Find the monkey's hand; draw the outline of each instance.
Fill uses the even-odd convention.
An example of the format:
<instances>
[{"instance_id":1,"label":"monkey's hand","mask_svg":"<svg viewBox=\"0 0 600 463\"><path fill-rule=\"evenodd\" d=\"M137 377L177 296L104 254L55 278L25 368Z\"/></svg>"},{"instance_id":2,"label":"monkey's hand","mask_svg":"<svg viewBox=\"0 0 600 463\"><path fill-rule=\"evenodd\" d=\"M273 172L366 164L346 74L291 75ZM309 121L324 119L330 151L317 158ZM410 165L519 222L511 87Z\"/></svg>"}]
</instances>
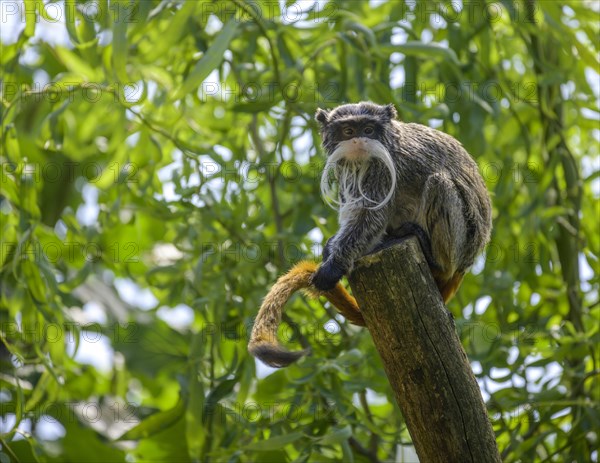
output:
<instances>
[{"instance_id":1,"label":"monkey's hand","mask_svg":"<svg viewBox=\"0 0 600 463\"><path fill-rule=\"evenodd\" d=\"M336 262L331 258L330 258L322 264L313 275L311 282L316 288L323 291L327 291L333 289L337 283L348 270L342 265Z\"/></svg>"}]
</instances>

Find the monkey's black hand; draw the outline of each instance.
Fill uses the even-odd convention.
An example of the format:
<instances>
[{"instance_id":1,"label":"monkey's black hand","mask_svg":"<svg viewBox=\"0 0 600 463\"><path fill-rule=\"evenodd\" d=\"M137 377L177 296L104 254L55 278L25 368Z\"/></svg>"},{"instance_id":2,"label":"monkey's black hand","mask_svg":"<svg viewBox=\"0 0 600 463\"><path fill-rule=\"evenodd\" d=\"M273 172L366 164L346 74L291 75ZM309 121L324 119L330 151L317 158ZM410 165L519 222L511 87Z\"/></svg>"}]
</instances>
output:
<instances>
[{"instance_id":1,"label":"monkey's black hand","mask_svg":"<svg viewBox=\"0 0 600 463\"><path fill-rule=\"evenodd\" d=\"M312 277L312 284L319 290L325 291L333 289L338 282L346 272L342 265L338 264L332 259L327 259L318 269Z\"/></svg>"}]
</instances>

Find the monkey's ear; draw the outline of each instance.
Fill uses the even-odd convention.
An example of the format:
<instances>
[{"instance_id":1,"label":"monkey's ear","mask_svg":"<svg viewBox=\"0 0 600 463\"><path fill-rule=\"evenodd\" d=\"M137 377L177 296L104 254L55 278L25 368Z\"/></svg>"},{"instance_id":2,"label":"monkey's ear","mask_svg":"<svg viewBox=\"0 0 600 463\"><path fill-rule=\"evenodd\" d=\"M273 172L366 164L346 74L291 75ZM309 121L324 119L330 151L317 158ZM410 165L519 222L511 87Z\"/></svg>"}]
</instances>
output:
<instances>
[{"instance_id":1,"label":"monkey's ear","mask_svg":"<svg viewBox=\"0 0 600 463\"><path fill-rule=\"evenodd\" d=\"M327 125L329 121L329 111L318 108L315 115L315 120L316 120L323 126Z\"/></svg>"},{"instance_id":2,"label":"monkey's ear","mask_svg":"<svg viewBox=\"0 0 600 463\"><path fill-rule=\"evenodd\" d=\"M385 113L386 115L390 120L395 119L396 119L397 115L397 112L395 107L393 103L391 103L385 106Z\"/></svg>"}]
</instances>

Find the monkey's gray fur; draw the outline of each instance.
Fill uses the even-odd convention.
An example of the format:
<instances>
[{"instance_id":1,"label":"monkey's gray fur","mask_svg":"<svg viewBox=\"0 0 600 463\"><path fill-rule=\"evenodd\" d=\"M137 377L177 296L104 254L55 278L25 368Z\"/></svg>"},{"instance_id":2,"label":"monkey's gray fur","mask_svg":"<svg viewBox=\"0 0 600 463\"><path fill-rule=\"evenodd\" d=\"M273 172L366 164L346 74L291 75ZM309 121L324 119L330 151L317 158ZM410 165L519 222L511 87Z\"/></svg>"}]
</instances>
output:
<instances>
[{"instance_id":1,"label":"monkey's gray fur","mask_svg":"<svg viewBox=\"0 0 600 463\"><path fill-rule=\"evenodd\" d=\"M464 274L489 240L491 229L491 207L489 195L477 165L459 142L449 135L419 124L396 121L396 111L393 105L381 106L366 101L356 104L346 104L329 111L318 109L315 119L320 123L323 146L328 156L328 162L323 174L322 189L325 196L331 195L331 174L333 170L338 190L338 198L328 198L339 205L339 231L328 241L323 254L323 263L313 277L312 283L321 290L330 290L341 277L351 271L356 260L383 245L389 240L401 238L409 234L417 235L445 302L454 294Z\"/></svg>"}]
</instances>

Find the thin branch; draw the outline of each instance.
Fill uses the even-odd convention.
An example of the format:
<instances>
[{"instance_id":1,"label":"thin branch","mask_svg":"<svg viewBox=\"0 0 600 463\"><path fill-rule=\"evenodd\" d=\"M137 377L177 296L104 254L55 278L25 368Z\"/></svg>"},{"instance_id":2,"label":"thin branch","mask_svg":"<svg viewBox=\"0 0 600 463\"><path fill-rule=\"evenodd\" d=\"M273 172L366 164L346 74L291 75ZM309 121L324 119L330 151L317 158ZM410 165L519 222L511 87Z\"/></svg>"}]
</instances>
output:
<instances>
[{"instance_id":1,"label":"thin branch","mask_svg":"<svg viewBox=\"0 0 600 463\"><path fill-rule=\"evenodd\" d=\"M273 68L277 82L281 83L282 79L279 70L279 65L278 58L275 52L276 47L271 39L265 26L262 18L258 15L256 13L253 8L252 8L240 0L231 0L238 8L242 10L252 18L259 28L267 41L269 45L269 50L273 64ZM283 90L281 90L282 94L283 96Z\"/></svg>"},{"instance_id":2,"label":"thin branch","mask_svg":"<svg viewBox=\"0 0 600 463\"><path fill-rule=\"evenodd\" d=\"M370 462L374 463L378 463L381 461L377 457L372 451L367 449L361 445L359 441L353 437L348 438L348 442L352 449L358 453L358 454L362 455L367 458Z\"/></svg>"},{"instance_id":3,"label":"thin branch","mask_svg":"<svg viewBox=\"0 0 600 463\"><path fill-rule=\"evenodd\" d=\"M368 420L373 426L375 425L372 414L370 410L366 396L366 390L363 389L359 394L359 399L362 406L364 410ZM370 443L369 448L372 453L376 455L379 441L379 436L371 430Z\"/></svg>"}]
</instances>

